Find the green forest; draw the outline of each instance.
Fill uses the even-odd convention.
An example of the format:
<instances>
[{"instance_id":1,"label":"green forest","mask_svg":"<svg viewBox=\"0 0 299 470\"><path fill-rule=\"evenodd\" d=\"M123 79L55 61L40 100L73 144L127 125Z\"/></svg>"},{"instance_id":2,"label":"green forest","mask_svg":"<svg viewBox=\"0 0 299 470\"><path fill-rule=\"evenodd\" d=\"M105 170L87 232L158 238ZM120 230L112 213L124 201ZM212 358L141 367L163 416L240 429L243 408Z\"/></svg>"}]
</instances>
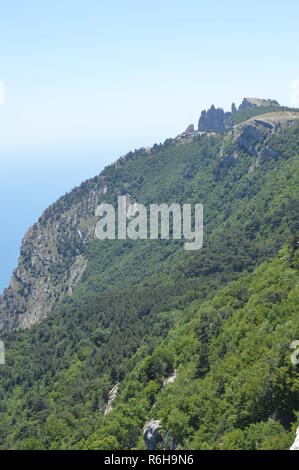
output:
<instances>
[{"instance_id":1,"label":"green forest","mask_svg":"<svg viewBox=\"0 0 299 470\"><path fill-rule=\"evenodd\" d=\"M107 187L104 201L115 205L118 195L129 194L132 199L146 205L153 203L202 203L204 207L204 247L198 251L185 252L182 240L116 240L112 242L93 239L80 247L70 238L61 239L56 249L63 254L65 263L50 273L58 284L74 256L81 250L88 264L80 282L72 294L65 292L46 319L27 330L9 331L1 335L6 347L6 363L0 367L0 449L147 449L142 434L146 422L159 419L161 427L156 448L199 449L288 449L294 440L299 420L299 368L291 362L291 342L299 338L299 226L299 124L293 124L267 135L267 140L252 140L250 151L229 132L206 134L190 140L175 141L171 139L147 152L143 149L129 154L117 164L107 167L101 175ZM72 205L97 184L95 179L84 183L48 209L40 220L43 224L51 217L58 221L65 208ZM116 383L120 385L110 413L104 414L111 390ZM255 114L242 112L234 117L238 125ZM175 371L176 377L174 383L164 384L165 380Z\"/></svg>"}]
</instances>

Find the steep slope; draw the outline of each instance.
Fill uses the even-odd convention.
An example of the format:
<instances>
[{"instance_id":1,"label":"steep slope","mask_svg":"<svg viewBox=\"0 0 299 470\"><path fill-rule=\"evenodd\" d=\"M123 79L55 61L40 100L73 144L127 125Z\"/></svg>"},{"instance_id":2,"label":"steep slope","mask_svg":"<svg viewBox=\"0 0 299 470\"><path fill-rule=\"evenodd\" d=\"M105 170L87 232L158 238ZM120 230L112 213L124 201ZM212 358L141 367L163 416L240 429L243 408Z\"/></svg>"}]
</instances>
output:
<instances>
[{"instance_id":1,"label":"steep slope","mask_svg":"<svg viewBox=\"0 0 299 470\"><path fill-rule=\"evenodd\" d=\"M292 253L292 247L286 246L273 261L264 263L251 274L236 281L217 293L213 299L204 303L194 302L176 328L170 332L168 338L136 367L121 384L111 415L100 418L97 432L83 444L87 449L104 448L110 445L113 449L131 447L146 448L141 435L144 422L151 419L159 429L154 438L155 448L170 448L174 446L183 449L288 449L294 439L296 424L296 413L299 409L299 374L297 366L291 362L290 343L299 336L298 304L299 300L299 249ZM175 368L177 377L168 384L164 381Z\"/></svg>"},{"instance_id":2,"label":"steep slope","mask_svg":"<svg viewBox=\"0 0 299 470\"><path fill-rule=\"evenodd\" d=\"M270 106L267 113L254 119L253 113L226 133L204 132L199 135L169 140L163 145L129 154L107 169L98 177L85 183L48 209L24 240L19 266L8 289L1 300L0 315L6 349L6 365L0 367L0 445L4 448L78 448L99 426L112 388L118 382L122 382L140 361L160 344L175 325L184 319L189 305L194 301L201 302L214 296L218 289L252 271L264 260L275 256L286 240L292 240L298 227L298 168L299 140L298 113L277 107L275 114ZM94 238L95 208L102 200L114 204L121 193L140 203L203 203L205 216L204 247L199 251L185 252L182 241L99 241ZM140 423L135 428L134 417L129 417L123 434L130 436L131 430L135 437L120 443L126 447L132 447L140 433ZM142 407L135 410L142 422L144 414ZM14 331L28 326L32 327L27 331Z\"/></svg>"},{"instance_id":3,"label":"steep slope","mask_svg":"<svg viewBox=\"0 0 299 470\"><path fill-rule=\"evenodd\" d=\"M9 287L0 298L0 330L10 330L29 327L47 317L54 305L66 295L71 295L86 269L88 248L94 239L95 217L95 210L98 204L104 201L115 203L118 195L128 194L135 200L148 204L152 202L181 202L204 203L208 217L206 221L206 236L221 219L220 199L216 193L223 193L226 175L235 164L239 176L245 171L248 159L238 159L243 150L258 157L251 161L249 171L253 171L262 159L276 160L279 155L266 146L268 140L280 134L286 128L293 125L299 117L298 113L274 105L275 114L272 107L250 107L233 114L236 120L242 120L243 113L250 112L250 116L269 110L267 114L258 119L250 119L244 124L238 124L225 134L216 134L212 132L205 132L198 135L191 146L181 145L191 139L170 139L161 146L156 145L150 150L141 149L124 157L103 172L100 176L86 182L62 198L45 211L37 223L29 229L22 244L18 267L14 272ZM110 257L119 260L118 247L112 247ZM227 214L237 206L233 201L227 201ZM102 270L111 276L112 270L106 265ZM177 244L169 249L175 251L182 246ZM263 147L263 155L259 155L259 147ZM123 280L127 282L128 268ZM151 248L149 258L155 256ZM212 179L209 173L213 167ZM148 264L144 269L148 272Z\"/></svg>"},{"instance_id":4,"label":"steep slope","mask_svg":"<svg viewBox=\"0 0 299 470\"><path fill-rule=\"evenodd\" d=\"M55 303L66 293L71 293L80 280L86 268L86 260L84 256L84 246L93 234L94 226L89 226L88 222L94 215L95 208L100 202L106 188L102 177L98 177L85 183L61 199L46 210L37 223L28 230L23 241L18 266L14 272L9 287L0 298L0 329L27 328L46 317Z\"/></svg>"}]
</instances>

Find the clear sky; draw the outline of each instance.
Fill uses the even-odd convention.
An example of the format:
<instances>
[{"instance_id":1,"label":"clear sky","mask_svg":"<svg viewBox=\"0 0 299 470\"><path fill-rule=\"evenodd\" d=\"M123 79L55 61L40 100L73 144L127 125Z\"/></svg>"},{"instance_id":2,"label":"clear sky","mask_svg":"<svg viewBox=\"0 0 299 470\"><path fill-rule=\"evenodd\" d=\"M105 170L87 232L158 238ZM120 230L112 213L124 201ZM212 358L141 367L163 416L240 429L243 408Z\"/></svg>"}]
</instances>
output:
<instances>
[{"instance_id":1,"label":"clear sky","mask_svg":"<svg viewBox=\"0 0 299 470\"><path fill-rule=\"evenodd\" d=\"M0 107L0 214L1 220L0 243L0 291L8 282L12 269L16 265L19 246L25 231L38 217L44 208L62 194L86 178L99 172L108 163L130 150L162 141L181 132L190 123L196 123L201 110L213 104L229 109L232 100L239 104L244 96L274 98L286 105L299 104L290 84L299 80L299 34L298 30L299 0L272 1L196 0L58 0L0 0L0 80L5 86L5 101Z\"/></svg>"}]
</instances>

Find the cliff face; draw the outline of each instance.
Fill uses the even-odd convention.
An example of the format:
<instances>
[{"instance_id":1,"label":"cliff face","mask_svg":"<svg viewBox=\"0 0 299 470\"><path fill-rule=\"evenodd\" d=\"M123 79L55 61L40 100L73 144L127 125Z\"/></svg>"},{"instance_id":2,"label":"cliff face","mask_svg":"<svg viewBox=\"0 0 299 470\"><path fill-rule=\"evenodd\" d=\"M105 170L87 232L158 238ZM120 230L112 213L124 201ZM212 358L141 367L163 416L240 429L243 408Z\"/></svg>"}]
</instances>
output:
<instances>
[{"instance_id":1,"label":"cliff face","mask_svg":"<svg viewBox=\"0 0 299 470\"><path fill-rule=\"evenodd\" d=\"M67 195L63 197L45 211L37 223L28 230L22 243L18 265L13 273L9 287L4 292L0 299L0 330L27 328L47 317L56 301L60 299L62 295L67 294L71 295L75 287L81 279L87 264L84 254L84 247L88 240L92 237L94 229L94 211L106 189L103 179L99 177L85 183Z\"/></svg>"},{"instance_id":2,"label":"cliff face","mask_svg":"<svg viewBox=\"0 0 299 470\"><path fill-rule=\"evenodd\" d=\"M223 132L232 128L233 126L233 117L239 112L245 111L252 110L256 109L258 111L263 108L266 109L275 107L279 110L280 104L275 100L266 99L248 98L244 98L238 109L235 104L236 103L232 103L231 108L231 112L226 112L221 108L216 108L213 104L210 109L202 111L198 124L198 131L208 131Z\"/></svg>"},{"instance_id":3,"label":"cliff face","mask_svg":"<svg viewBox=\"0 0 299 470\"><path fill-rule=\"evenodd\" d=\"M298 121L299 115L295 112L279 112L275 113L271 113L260 116L257 120L255 117L250 119L243 124L235 127L234 132L236 141L240 147L251 154L263 159L272 158L277 159L278 154L267 145L268 140L275 134L281 133L284 129Z\"/></svg>"},{"instance_id":4,"label":"cliff face","mask_svg":"<svg viewBox=\"0 0 299 470\"><path fill-rule=\"evenodd\" d=\"M208 111L202 111L200 119L199 118L198 129L200 131L216 131L221 132L225 130L230 128L231 126L229 118L231 113L225 113L222 108L217 108L217 110L213 104Z\"/></svg>"}]
</instances>

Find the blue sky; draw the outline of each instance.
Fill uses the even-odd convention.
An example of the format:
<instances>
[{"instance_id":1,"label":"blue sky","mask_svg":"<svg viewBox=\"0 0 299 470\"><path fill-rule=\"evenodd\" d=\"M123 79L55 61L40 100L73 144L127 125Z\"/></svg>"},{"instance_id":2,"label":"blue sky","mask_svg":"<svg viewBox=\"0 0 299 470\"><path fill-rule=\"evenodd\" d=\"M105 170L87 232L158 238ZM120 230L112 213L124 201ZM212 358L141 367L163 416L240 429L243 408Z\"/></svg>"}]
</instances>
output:
<instances>
[{"instance_id":1,"label":"blue sky","mask_svg":"<svg viewBox=\"0 0 299 470\"><path fill-rule=\"evenodd\" d=\"M5 85L5 103L0 106L0 214L1 220L0 243L0 291L7 285L12 269L16 265L20 243L25 231L38 217L48 204L83 180L99 172L104 166L129 150L159 142L182 131L190 123L196 123L202 109L214 104L228 109L233 100L238 104L244 96L275 98L283 104L292 105L291 83L299 78L299 36L298 29L299 1L232 1L169 0L158 1L44 0L0 0L0 79Z\"/></svg>"}]
</instances>

